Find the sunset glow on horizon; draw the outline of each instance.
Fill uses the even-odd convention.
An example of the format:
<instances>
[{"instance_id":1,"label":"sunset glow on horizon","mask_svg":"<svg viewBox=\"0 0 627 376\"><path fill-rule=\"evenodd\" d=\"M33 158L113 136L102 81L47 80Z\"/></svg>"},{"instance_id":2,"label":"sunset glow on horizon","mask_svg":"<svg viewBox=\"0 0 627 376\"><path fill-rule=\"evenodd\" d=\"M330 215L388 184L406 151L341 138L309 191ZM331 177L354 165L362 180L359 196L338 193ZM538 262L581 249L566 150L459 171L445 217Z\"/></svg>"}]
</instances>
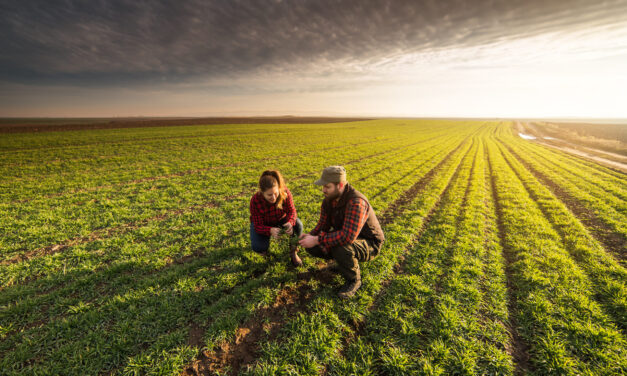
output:
<instances>
[{"instance_id":1,"label":"sunset glow on horizon","mask_svg":"<svg viewBox=\"0 0 627 376\"><path fill-rule=\"evenodd\" d=\"M627 1L484 1L426 1L401 1L154 2L143 4L132 2L107 2L89 7L70 1L63 7L47 3L10 1L2 6L0 70L0 117L226 116L282 115L436 117L538 117L627 118Z\"/></svg>"}]
</instances>

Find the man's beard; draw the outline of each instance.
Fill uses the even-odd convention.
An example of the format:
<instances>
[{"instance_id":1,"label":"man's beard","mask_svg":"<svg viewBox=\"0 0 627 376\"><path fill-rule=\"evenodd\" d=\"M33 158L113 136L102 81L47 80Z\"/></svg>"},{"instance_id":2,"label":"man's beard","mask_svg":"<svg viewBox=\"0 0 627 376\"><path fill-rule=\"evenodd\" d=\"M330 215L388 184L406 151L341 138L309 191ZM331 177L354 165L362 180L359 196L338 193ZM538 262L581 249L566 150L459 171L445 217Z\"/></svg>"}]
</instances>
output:
<instances>
[{"instance_id":1,"label":"man's beard","mask_svg":"<svg viewBox=\"0 0 627 376\"><path fill-rule=\"evenodd\" d=\"M328 199L333 200L334 200L340 197L340 192L341 191L337 190L332 193L329 193L327 196Z\"/></svg>"}]
</instances>

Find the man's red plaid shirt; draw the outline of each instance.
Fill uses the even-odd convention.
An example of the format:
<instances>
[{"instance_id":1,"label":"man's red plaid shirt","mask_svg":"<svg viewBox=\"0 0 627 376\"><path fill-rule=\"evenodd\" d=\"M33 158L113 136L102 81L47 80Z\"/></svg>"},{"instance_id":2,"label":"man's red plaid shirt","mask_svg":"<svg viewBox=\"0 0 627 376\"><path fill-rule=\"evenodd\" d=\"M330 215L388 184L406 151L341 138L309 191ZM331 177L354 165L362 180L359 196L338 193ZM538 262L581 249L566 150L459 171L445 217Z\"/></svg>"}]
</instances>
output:
<instances>
[{"instance_id":1,"label":"man's red plaid shirt","mask_svg":"<svg viewBox=\"0 0 627 376\"><path fill-rule=\"evenodd\" d=\"M274 204L269 203L263 196L261 192L254 194L250 202L250 219L254 226L256 232L261 235L270 236L270 229L273 227L278 227L279 224L289 222L293 227L296 223L297 213L293 201L291 192L286 187L286 192L287 196L282 205L282 209L280 209Z\"/></svg>"},{"instance_id":2,"label":"man's red plaid shirt","mask_svg":"<svg viewBox=\"0 0 627 376\"><path fill-rule=\"evenodd\" d=\"M368 217L368 206L364 200L360 198L354 198L346 203L344 222L341 230L325 233L320 230L325 227L328 220L326 213L321 208L321 214L317 226L309 233L312 235L318 235L319 244L328 250L333 247L351 244L358 236L363 226L366 222ZM336 206L336 201L332 201L332 205Z\"/></svg>"}]
</instances>

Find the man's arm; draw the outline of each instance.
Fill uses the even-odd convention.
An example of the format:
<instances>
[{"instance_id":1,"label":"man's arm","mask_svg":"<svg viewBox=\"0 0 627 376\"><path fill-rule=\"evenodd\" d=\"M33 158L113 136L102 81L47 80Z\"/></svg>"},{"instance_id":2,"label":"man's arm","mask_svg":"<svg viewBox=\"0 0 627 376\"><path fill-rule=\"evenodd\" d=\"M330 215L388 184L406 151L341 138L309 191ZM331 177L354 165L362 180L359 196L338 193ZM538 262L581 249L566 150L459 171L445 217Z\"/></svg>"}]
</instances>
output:
<instances>
[{"instance_id":1,"label":"man's arm","mask_svg":"<svg viewBox=\"0 0 627 376\"><path fill-rule=\"evenodd\" d=\"M327 216L323 209L323 207L321 207L320 216L319 220L316 226L315 227L309 234L314 236L319 235L321 231L325 226L327 222Z\"/></svg>"},{"instance_id":2,"label":"man's arm","mask_svg":"<svg viewBox=\"0 0 627 376\"><path fill-rule=\"evenodd\" d=\"M319 243L327 249L332 247L350 244L356 239L367 219L368 213L368 206L365 200L358 198L354 198L349 202L347 203L344 221L341 230L327 233L319 236Z\"/></svg>"}]
</instances>

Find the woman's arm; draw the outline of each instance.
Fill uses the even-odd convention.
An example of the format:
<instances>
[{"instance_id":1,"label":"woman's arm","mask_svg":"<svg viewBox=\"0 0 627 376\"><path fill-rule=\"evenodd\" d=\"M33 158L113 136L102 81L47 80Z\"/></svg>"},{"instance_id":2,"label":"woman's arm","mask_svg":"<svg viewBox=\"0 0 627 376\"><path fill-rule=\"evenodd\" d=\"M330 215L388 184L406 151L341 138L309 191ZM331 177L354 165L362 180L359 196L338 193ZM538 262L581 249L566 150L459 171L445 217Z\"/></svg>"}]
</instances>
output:
<instances>
[{"instance_id":1,"label":"woman's arm","mask_svg":"<svg viewBox=\"0 0 627 376\"><path fill-rule=\"evenodd\" d=\"M295 226L297 217L297 214L292 195L290 191L286 187L286 191L287 195L284 203L283 204L283 208L286 214L286 220L293 226Z\"/></svg>"},{"instance_id":2,"label":"woman's arm","mask_svg":"<svg viewBox=\"0 0 627 376\"><path fill-rule=\"evenodd\" d=\"M256 232L261 235L270 236L271 234L271 227L264 224L264 219L262 213L260 202L258 200L258 195L256 194L251 198L250 205L250 214L251 222L253 223L255 231Z\"/></svg>"}]
</instances>

